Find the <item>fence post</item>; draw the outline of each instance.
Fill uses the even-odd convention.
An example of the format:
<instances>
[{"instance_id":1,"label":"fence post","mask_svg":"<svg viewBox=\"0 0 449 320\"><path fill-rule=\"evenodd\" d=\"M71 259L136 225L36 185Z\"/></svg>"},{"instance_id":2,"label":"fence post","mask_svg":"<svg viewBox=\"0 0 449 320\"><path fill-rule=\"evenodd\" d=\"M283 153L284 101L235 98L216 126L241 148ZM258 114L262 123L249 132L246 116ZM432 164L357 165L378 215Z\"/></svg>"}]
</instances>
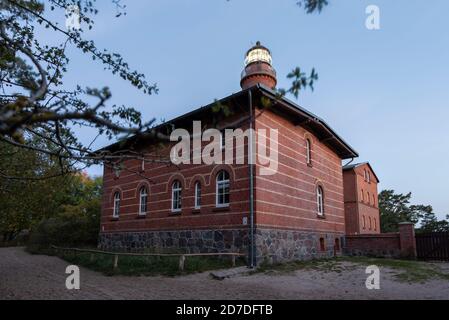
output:
<instances>
[{"instance_id":1,"label":"fence post","mask_svg":"<svg viewBox=\"0 0 449 320\"><path fill-rule=\"evenodd\" d=\"M237 266L236 265L236 256L235 255L231 255L232 268L233 267Z\"/></svg>"},{"instance_id":2,"label":"fence post","mask_svg":"<svg viewBox=\"0 0 449 320\"><path fill-rule=\"evenodd\" d=\"M416 242L414 228L414 224L410 222L403 222L399 224L399 228L400 246L401 256L405 258L416 259L417 255L416 246Z\"/></svg>"},{"instance_id":3,"label":"fence post","mask_svg":"<svg viewBox=\"0 0 449 320\"><path fill-rule=\"evenodd\" d=\"M184 270L185 258L184 254L183 256L182 254L179 258L179 270L182 271Z\"/></svg>"},{"instance_id":4,"label":"fence post","mask_svg":"<svg viewBox=\"0 0 449 320\"><path fill-rule=\"evenodd\" d=\"M118 265L118 255L116 255L118 254L114 255L113 268L114 270L117 269Z\"/></svg>"}]
</instances>

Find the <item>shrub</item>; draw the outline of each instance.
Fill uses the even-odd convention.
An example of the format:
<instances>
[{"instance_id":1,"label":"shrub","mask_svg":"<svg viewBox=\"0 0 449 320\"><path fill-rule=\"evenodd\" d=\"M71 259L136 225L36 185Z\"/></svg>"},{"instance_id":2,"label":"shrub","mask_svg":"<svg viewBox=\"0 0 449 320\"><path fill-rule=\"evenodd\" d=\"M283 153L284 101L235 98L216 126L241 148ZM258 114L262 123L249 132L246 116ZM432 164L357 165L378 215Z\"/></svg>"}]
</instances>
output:
<instances>
[{"instance_id":1,"label":"shrub","mask_svg":"<svg viewBox=\"0 0 449 320\"><path fill-rule=\"evenodd\" d=\"M30 252L45 252L51 245L62 246L91 247L97 245L100 221L100 206L98 200L93 200L82 205L74 206L68 206L63 208L63 213L55 217L43 219L31 232L27 247Z\"/></svg>"}]
</instances>

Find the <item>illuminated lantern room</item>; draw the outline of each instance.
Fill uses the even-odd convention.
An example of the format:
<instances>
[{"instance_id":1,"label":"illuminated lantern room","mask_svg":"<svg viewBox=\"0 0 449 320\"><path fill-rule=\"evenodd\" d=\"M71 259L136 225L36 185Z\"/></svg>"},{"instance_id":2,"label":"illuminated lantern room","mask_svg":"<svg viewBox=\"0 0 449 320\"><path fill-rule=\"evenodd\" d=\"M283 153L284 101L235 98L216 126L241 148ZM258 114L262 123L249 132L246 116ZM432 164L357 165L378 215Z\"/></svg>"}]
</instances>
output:
<instances>
[{"instance_id":1,"label":"illuminated lantern room","mask_svg":"<svg viewBox=\"0 0 449 320\"><path fill-rule=\"evenodd\" d=\"M270 50L260 44L259 40L255 45L247 51L245 59L245 68L241 75L241 80L240 84L242 89L246 89L257 84L261 84L273 89L277 85L276 72L272 66L272 59Z\"/></svg>"}]
</instances>

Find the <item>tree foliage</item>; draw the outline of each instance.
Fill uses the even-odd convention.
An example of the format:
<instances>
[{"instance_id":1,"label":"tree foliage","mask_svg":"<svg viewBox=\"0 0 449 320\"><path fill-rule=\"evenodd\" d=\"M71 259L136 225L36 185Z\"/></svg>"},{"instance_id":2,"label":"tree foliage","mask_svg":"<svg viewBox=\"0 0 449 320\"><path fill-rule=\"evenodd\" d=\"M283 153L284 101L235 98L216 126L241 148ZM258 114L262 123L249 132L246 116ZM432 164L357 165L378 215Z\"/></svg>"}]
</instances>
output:
<instances>
[{"instance_id":1,"label":"tree foliage","mask_svg":"<svg viewBox=\"0 0 449 320\"><path fill-rule=\"evenodd\" d=\"M0 177L0 234L5 242L14 238L20 231L33 229L41 220L60 216L77 216L91 219L99 217L101 190L101 178L92 179L85 175L78 173L73 173L59 176L60 159L31 150L16 147L4 142L0 142L0 171L9 178ZM46 142L36 138L32 145L40 146Z\"/></svg>"},{"instance_id":2,"label":"tree foliage","mask_svg":"<svg viewBox=\"0 0 449 320\"><path fill-rule=\"evenodd\" d=\"M71 89L62 84L70 63L70 57L66 53L69 47L76 48L109 71L145 94L151 95L159 91L155 83L150 83L142 73L132 69L119 53L100 48L92 41L85 37L86 31L94 28L98 9L95 1L61 0L2 0L0 6L0 140L16 146L37 151L44 154L56 156L65 161L60 161L61 174L65 174L81 162L90 164L100 161L114 163L128 151L123 149L113 155L106 151L102 153L94 153L91 147L93 142L82 144L73 131L75 127L94 127L100 135L105 135L110 138L120 135L151 135L163 139L168 137L154 130L155 119L144 122L139 111L133 107L122 105L106 106L112 94L107 86L93 88L84 86L81 82ZM288 92L298 97L299 91L309 87L313 88L313 81L318 79L314 69L309 77L297 67L288 76L293 82L292 87L286 90L279 90L281 96ZM66 9L74 5L80 8L80 28L66 28L53 21L51 12L55 11L60 15L66 14ZM309 14L321 11L329 3L325 0L302 0L295 2ZM117 9L116 17L126 14L124 5L118 0L111 0ZM47 144L39 147L32 144L32 140L37 136L46 140ZM46 39L61 39L58 44L51 44ZM144 156L133 154L134 158L144 158ZM47 37L41 36L47 33Z\"/></svg>"},{"instance_id":3,"label":"tree foliage","mask_svg":"<svg viewBox=\"0 0 449 320\"><path fill-rule=\"evenodd\" d=\"M392 190L383 190L379 195L379 205L381 225L381 232L394 232L398 231L398 223L403 222L411 222L417 225L417 232L426 232L449 231L449 222L446 220L438 220L431 205L411 205L410 202L412 196L411 192L405 194L397 194ZM449 216L445 217L449 220Z\"/></svg>"}]
</instances>

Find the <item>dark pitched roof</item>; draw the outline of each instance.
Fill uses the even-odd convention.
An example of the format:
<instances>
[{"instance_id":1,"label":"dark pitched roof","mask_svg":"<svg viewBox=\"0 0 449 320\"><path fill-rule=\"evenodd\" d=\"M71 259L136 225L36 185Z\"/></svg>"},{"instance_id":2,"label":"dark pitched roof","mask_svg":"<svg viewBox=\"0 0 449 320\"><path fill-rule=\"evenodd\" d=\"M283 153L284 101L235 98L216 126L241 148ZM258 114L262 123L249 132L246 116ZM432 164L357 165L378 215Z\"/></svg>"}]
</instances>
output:
<instances>
[{"instance_id":1,"label":"dark pitched roof","mask_svg":"<svg viewBox=\"0 0 449 320\"><path fill-rule=\"evenodd\" d=\"M166 126L171 123L175 123L209 110L217 103L224 103L232 99L241 98L247 96L248 91L254 92L256 91L262 95L276 102L276 107L270 110L275 111L282 112L284 116L289 116L295 124L305 127L315 133L320 141L327 145L339 155L342 159L346 159L358 157L358 153L333 130L325 121L314 114L288 99L283 96L280 100L275 91L261 84L245 89L214 102L208 105L199 108L175 118L160 125L155 128L156 129ZM103 148L97 151L113 149L123 144L122 140ZM135 137L131 137L126 140L131 140Z\"/></svg>"},{"instance_id":2,"label":"dark pitched roof","mask_svg":"<svg viewBox=\"0 0 449 320\"><path fill-rule=\"evenodd\" d=\"M377 181L380 182L380 181L372 167L369 162L362 162L360 163L350 164L343 166L343 171L346 171L354 169L357 167L364 165L367 165L373 173Z\"/></svg>"}]
</instances>

